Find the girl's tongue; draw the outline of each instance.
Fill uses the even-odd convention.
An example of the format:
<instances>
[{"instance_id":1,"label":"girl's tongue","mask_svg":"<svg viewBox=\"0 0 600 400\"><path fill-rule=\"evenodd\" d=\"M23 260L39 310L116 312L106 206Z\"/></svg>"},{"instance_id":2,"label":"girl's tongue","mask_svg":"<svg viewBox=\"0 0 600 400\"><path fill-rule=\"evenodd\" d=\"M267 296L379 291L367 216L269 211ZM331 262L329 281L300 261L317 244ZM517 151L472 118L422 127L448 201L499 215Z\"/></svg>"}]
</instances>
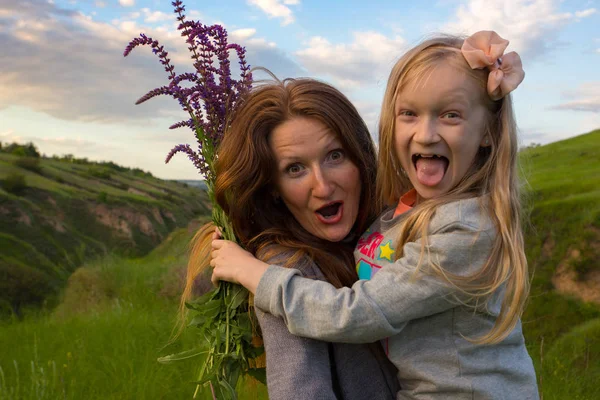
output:
<instances>
[{"instance_id":1,"label":"girl's tongue","mask_svg":"<svg viewBox=\"0 0 600 400\"><path fill-rule=\"evenodd\" d=\"M415 164L417 173L417 178L420 183L426 186L436 186L441 182L445 174L446 169L448 165L448 159L444 157L419 157Z\"/></svg>"}]
</instances>

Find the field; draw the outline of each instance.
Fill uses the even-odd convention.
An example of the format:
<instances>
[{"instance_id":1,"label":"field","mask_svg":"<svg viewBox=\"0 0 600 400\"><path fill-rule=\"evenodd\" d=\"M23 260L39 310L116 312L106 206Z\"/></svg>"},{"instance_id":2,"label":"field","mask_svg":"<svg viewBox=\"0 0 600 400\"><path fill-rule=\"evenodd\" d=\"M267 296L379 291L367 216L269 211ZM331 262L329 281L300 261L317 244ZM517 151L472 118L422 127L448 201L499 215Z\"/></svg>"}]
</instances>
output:
<instances>
[{"instance_id":1,"label":"field","mask_svg":"<svg viewBox=\"0 0 600 400\"><path fill-rule=\"evenodd\" d=\"M176 316L177 301L190 231L182 228L171 234L167 240L144 258L128 259L110 256L88 264L72 274L60 305L52 312L28 312L23 321L5 320L0 327L0 399L190 399L195 387L193 383L196 366L192 360L173 365L162 365L156 362L157 357L191 347L195 339L192 332L187 332L174 343L168 344ZM523 150L521 155L530 223L526 226L526 249L533 275L531 296L523 321L527 344L535 364L543 399L599 399L600 394L600 303L595 297L600 290L600 130L552 144ZM239 388L243 399L267 398L264 387L254 382L246 382ZM211 398L206 391L199 398Z\"/></svg>"},{"instance_id":2,"label":"field","mask_svg":"<svg viewBox=\"0 0 600 400\"><path fill-rule=\"evenodd\" d=\"M168 240L146 257L132 260L109 257L78 270L71 278L61 305L50 315L28 315L24 321L6 321L0 328L0 399L190 399L195 389L193 382L197 367L192 360L178 364L163 365L156 361L157 357L190 348L194 339L192 332L185 332L174 344L169 344L175 321L182 268L185 264L186 244L191 236L185 228L173 233ZM255 382L248 382L245 387L243 399L266 398L264 386ZM200 398L211 398L205 392Z\"/></svg>"},{"instance_id":3,"label":"field","mask_svg":"<svg viewBox=\"0 0 600 400\"><path fill-rule=\"evenodd\" d=\"M526 251L533 274L532 288L529 304L523 318L523 326L528 346L536 367L544 399L600 399L600 388L597 384L600 378L600 129L590 133L544 146L527 149L521 153L523 172L530 185L526 188L530 210L530 223L526 230Z\"/></svg>"}]
</instances>

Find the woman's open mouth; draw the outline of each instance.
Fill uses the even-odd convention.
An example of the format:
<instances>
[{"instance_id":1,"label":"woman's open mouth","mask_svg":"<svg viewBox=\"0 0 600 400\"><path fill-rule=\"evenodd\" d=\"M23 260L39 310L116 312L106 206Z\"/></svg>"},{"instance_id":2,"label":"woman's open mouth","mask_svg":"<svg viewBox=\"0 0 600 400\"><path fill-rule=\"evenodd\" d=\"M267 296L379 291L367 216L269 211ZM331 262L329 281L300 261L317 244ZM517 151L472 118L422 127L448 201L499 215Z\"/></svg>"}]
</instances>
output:
<instances>
[{"instance_id":1,"label":"woman's open mouth","mask_svg":"<svg viewBox=\"0 0 600 400\"><path fill-rule=\"evenodd\" d=\"M449 164L448 158L442 155L432 154L429 155L417 153L412 155L412 161L415 168L418 181L423 185L432 187L438 185L443 179Z\"/></svg>"},{"instance_id":2,"label":"woman's open mouth","mask_svg":"<svg viewBox=\"0 0 600 400\"><path fill-rule=\"evenodd\" d=\"M316 210L316 215L320 222L327 224L334 224L340 221L343 215L343 201L335 201L337 202L332 202Z\"/></svg>"}]
</instances>

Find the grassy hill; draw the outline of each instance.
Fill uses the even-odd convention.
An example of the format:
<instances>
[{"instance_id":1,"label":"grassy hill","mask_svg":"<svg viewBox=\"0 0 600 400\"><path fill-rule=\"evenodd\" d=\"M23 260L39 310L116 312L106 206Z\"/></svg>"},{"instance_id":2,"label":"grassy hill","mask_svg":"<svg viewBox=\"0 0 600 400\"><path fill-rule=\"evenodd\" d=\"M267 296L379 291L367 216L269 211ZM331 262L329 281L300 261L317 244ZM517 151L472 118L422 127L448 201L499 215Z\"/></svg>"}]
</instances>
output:
<instances>
[{"instance_id":1,"label":"grassy hill","mask_svg":"<svg viewBox=\"0 0 600 400\"><path fill-rule=\"evenodd\" d=\"M209 213L205 191L182 183L160 180L143 171L121 167L112 163L95 163L77 159L39 158L0 153L0 313L8 308L18 313L22 304L40 303L64 284L71 273L86 260L112 253L127 256L142 256L163 241L174 228L185 226L196 215Z\"/></svg>"},{"instance_id":2,"label":"grassy hill","mask_svg":"<svg viewBox=\"0 0 600 400\"><path fill-rule=\"evenodd\" d=\"M166 346L173 326L186 256L185 251L193 230L177 230L160 246L145 257L129 260L109 256L88 264L71 276L61 304L53 313L0 323L0 399L168 399L191 398L195 369L194 360L166 366L156 363L156 357L190 348L195 340L194 332L188 331L175 343ZM543 400L561 399L590 400L600 397L600 304L595 302L593 292L599 290L594 282L599 273L600 187L600 130L570 139L522 151L523 171L529 182L526 188L530 213L526 236L527 256L534 273L530 300L522 322L528 346L535 364ZM267 396L264 387L253 382L246 382L240 389L243 399L263 399ZM200 399L210 399L209 393L203 393ZM591 298L585 288L591 289Z\"/></svg>"},{"instance_id":3,"label":"grassy hill","mask_svg":"<svg viewBox=\"0 0 600 400\"><path fill-rule=\"evenodd\" d=\"M157 357L191 348L196 339L194 332L186 331L176 343L168 344L173 330L187 255L186 250L197 223L190 229L178 229L169 236L166 241L146 256L134 260L111 256L89 263L71 276L59 307L50 314L30 315L23 321L16 320L0 322L0 400L32 399L142 400L191 398L195 388L193 382L198 367L193 360L171 365L158 364ZM243 399L266 399L266 391L262 385L251 382L245 384ZM208 392L199 399L210 399Z\"/></svg>"},{"instance_id":4,"label":"grassy hill","mask_svg":"<svg viewBox=\"0 0 600 400\"><path fill-rule=\"evenodd\" d=\"M530 300L523 319L523 326L528 346L535 363L545 399L589 399L600 398L600 388L597 384L600 379L600 296L600 269L600 129L589 133L551 144L522 151L523 172L530 186L526 188L530 210L530 224L526 230L526 249L529 262L534 272Z\"/></svg>"}]
</instances>

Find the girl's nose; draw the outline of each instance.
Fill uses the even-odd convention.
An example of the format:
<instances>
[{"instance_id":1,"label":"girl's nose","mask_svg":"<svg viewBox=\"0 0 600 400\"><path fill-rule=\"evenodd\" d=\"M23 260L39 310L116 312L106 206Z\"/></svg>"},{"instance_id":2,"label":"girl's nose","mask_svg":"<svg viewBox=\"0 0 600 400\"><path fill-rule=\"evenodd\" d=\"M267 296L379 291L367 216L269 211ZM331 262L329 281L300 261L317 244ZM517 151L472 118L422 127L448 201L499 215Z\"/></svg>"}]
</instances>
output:
<instances>
[{"instance_id":1,"label":"girl's nose","mask_svg":"<svg viewBox=\"0 0 600 400\"><path fill-rule=\"evenodd\" d=\"M416 142L423 145L427 145L435 143L439 141L439 136L437 132L437 124L432 119L428 118L424 118L416 127L416 131L413 137Z\"/></svg>"}]
</instances>

